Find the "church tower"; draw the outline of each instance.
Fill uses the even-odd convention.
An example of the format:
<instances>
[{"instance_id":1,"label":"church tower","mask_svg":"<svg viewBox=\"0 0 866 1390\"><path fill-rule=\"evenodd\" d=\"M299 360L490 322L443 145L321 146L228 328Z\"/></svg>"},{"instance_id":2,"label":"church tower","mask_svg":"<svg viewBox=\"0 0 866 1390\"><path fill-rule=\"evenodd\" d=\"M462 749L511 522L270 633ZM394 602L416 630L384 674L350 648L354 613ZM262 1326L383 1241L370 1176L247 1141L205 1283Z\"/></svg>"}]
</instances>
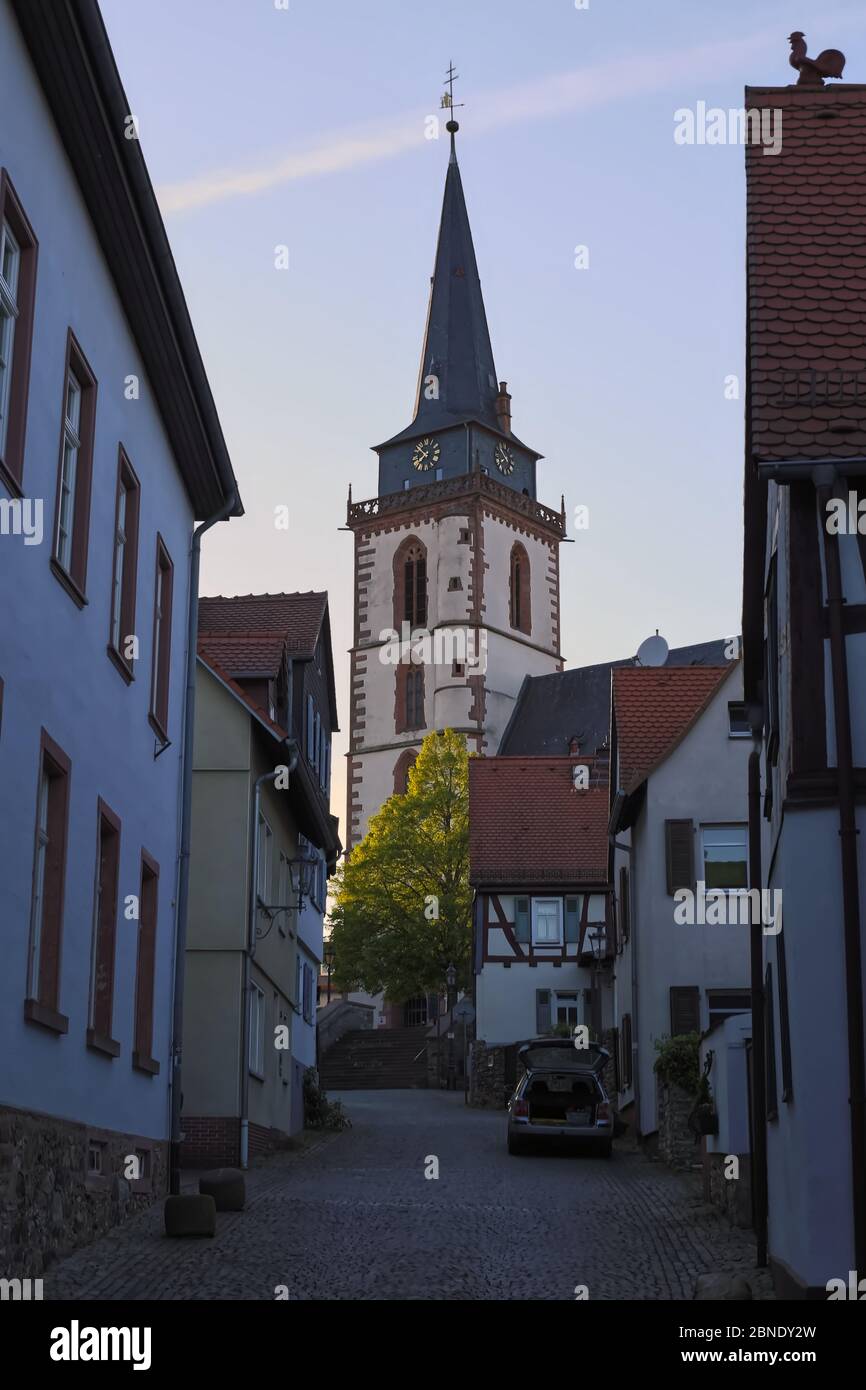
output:
<instances>
[{"instance_id":1,"label":"church tower","mask_svg":"<svg viewBox=\"0 0 866 1390\"><path fill-rule=\"evenodd\" d=\"M349 850L365 836L370 818L390 795L405 790L408 771L427 732L450 727L466 736L470 752L496 753L523 678L561 670L559 615L559 546L565 534L565 513L538 503L536 488L537 453L512 433L510 394L497 378L455 146L456 121L449 120L450 154L412 424L374 448L379 460L377 497L348 504L347 522L355 544L355 603L351 674L346 841Z\"/></svg>"}]
</instances>

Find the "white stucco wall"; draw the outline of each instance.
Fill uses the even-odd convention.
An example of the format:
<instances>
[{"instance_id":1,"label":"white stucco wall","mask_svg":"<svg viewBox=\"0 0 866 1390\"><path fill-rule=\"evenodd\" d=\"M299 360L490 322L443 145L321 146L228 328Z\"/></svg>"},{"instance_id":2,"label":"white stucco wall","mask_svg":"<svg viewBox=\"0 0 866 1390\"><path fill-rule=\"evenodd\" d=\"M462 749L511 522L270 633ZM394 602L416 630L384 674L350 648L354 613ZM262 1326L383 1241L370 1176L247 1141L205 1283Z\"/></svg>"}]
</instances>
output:
<instances>
[{"instance_id":1,"label":"white stucco wall","mask_svg":"<svg viewBox=\"0 0 866 1390\"><path fill-rule=\"evenodd\" d=\"M669 757L649 778L646 800L630 836L633 849L631 860L619 850L616 854L616 887L620 865L627 865L634 879L631 939L616 965L617 1027L624 1013L636 1013L631 987L632 951L637 940L638 986L636 1041L639 1071L641 1132L650 1133L657 1127L654 1065L656 1041L670 1033L670 987L699 986L702 1029L708 1026L707 990L748 988L750 980L748 927L678 924L674 921L675 899L667 894L664 820L691 818L695 828L695 877L701 878L700 829L702 825L747 821L747 764L752 740L729 737L727 702L742 699L742 675L739 667L728 676L697 723ZM634 1098L631 1091L622 1097L622 1105ZM628 834L617 837L627 843Z\"/></svg>"},{"instance_id":2,"label":"white stucco wall","mask_svg":"<svg viewBox=\"0 0 866 1390\"><path fill-rule=\"evenodd\" d=\"M711 1031L701 1043L700 1062L702 1072L709 1052L713 1053L712 1063L708 1078L716 1111L719 1117L719 1133L706 1136L706 1151L730 1155L741 1155L750 1153L748 1100L749 1091L746 1043L752 1038L752 1021L750 1013L731 1016Z\"/></svg>"},{"instance_id":3,"label":"white stucco wall","mask_svg":"<svg viewBox=\"0 0 866 1390\"><path fill-rule=\"evenodd\" d=\"M477 977L476 986L477 1036L487 1042L489 1046L506 1045L535 1036L537 1032L536 1005L536 990L541 989L563 992L590 989L592 980L591 970L573 964L563 964L557 967L550 963L540 963L532 969L524 963L509 967L489 961Z\"/></svg>"},{"instance_id":4,"label":"white stucco wall","mask_svg":"<svg viewBox=\"0 0 866 1390\"><path fill-rule=\"evenodd\" d=\"M44 501L43 544L25 547L21 536L0 536L0 589L15 598L0 609L0 673L5 685L0 761L0 912L4 931L4 966L0 980L0 1056L16 1062L0 1071L0 1101L148 1137L166 1136L168 1064L189 547L192 514L136 348L62 146L9 7L0 6L0 161L8 170L39 243L24 475L26 496ZM117 929L113 1033L122 1050L114 1061L86 1046L98 804L100 795L122 820L119 897L139 893L141 846L160 863L153 1053L162 1066L158 1078L130 1068L135 997L137 925L120 918ZM40 732L43 726L72 761L59 1010L69 1016L69 1032L61 1037L24 1022ZM98 381L86 607L79 611L51 571L65 348L70 325ZM118 453L121 440L139 476L141 491L136 613L141 652L134 682L128 688L107 656ZM148 723L157 530L161 533L174 563L169 733L171 746L155 760L155 736ZM124 400L124 378L132 373L141 379L140 400Z\"/></svg>"}]
</instances>

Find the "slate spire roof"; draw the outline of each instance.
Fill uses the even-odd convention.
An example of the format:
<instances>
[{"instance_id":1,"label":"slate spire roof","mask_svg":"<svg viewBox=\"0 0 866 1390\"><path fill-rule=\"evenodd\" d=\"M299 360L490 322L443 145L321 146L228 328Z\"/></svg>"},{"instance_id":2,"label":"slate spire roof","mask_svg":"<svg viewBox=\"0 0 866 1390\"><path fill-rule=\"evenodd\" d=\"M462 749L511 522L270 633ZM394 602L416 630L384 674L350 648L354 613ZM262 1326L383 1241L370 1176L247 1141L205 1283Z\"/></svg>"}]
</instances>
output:
<instances>
[{"instance_id":1,"label":"slate spire roof","mask_svg":"<svg viewBox=\"0 0 866 1390\"><path fill-rule=\"evenodd\" d=\"M501 426L494 405L498 392L497 377L462 182L452 134L451 156L449 160L419 375L413 423L387 443L471 420L483 423L500 434ZM427 397L424 384L431 375L438 379L438 399Z\"/></svg>"}]
</instances>

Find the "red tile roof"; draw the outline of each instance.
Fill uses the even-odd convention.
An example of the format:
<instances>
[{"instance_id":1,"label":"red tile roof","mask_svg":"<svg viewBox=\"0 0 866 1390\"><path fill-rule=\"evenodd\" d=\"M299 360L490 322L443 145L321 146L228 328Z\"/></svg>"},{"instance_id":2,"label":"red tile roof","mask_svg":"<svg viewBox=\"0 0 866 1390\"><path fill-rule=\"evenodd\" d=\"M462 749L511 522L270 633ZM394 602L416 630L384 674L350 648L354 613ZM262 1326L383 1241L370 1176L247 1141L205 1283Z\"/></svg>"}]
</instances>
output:
<instances>
[{"instance_id":1,"label":"red tile roof","mask_svg":"<svg viewBox=\"0 0 866 1390\"><path fill-rule=\"evenodd\" d=\"M692 726L736 663L722 667L672 667L656 668L630 667L615 669L612 674L613 687L612 698L619 763L619 787L627 793L634 791L661 762L665 760Z\"/></svg>"},{"instance_id":2,"label":"red tile roof","mask_svg":"<svg viewBox=\"0 0 866 1390\"><path fill-rule=\"evenodd\" d=\"M257 704L250 694L241 687L200 642L198 652L200 659L228 688L235 697L249 709L277 740L284 741L288 736L288 732L270 718L268 714Z\"/></svg>"},{"instance_id":3,"label":"red tile roof","mask_svg":"<svg viewBox=\"0 0 866 1390\"><path fill-rule=\"evenodd\" d=\"M607 763L579 757L531 758L506 756L470 759L470 879L473 884L497 883L518 886L589 883L604 885L608 880L608 827L609 801ZM584 790L574 788L573 768L582 764L590 767L590 786Z\"/></svg>"},{"instance_id":4,"label":"red tile roof","mask_svg":"<svg viewBox=\"0 0 866 1390\"><path fill-rule=\"evenodd\" d=\"M327 604L327 592L308 591L288 594L201 597L199 601L199 633L225 636L278 637L285 639L290 654L312 657L321 628Z\"/></svg>"},{"instance_id":5,"label":"red tile roof","mask_svg":"<svg viewBox=\"0 0 866 1390\"><path fill-rule=\"evenodd\" d=\"M200 653L206 652L236 676L274 676L279 670L285 650L285 642L283 638L266 635L223 636L208 633L199 636L198 649Z\"/></svg>"},{"instance_id":6,"label":"red tile roof","mask_svg":"<svg viewBox=\"0 0 866 1390\"><path fill-rule=\"evenodd\" d=\"M752 457L765 460L863 456L866 449L866 86L844 84L823 88L746 88L746 108L775 108L781 112L781 153L766 154L759 143L746 146L749 370Z\"/></svg>"}]
</instances>

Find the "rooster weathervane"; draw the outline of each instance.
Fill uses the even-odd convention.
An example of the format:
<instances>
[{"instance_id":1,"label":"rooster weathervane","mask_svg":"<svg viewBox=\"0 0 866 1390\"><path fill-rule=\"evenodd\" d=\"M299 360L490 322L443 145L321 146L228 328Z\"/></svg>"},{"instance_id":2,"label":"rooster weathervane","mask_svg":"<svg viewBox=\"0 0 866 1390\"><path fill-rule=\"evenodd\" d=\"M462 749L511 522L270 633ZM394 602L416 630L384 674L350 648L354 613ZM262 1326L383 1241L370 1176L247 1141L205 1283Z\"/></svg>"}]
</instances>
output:
<instances>
[{"instance_id":1,"label":"rooster weathervane","mask_svg":"<svg viewBox=\"0 0 866 1390\"><path fill-rule=\"evenodd\" d=\"M845 56L841 51L834 49L823 50L815 59L807 57L807 46L804 33L795 30L789 37L791 52L789 59L789 64L799 72L798 85L807 85L823 87L825 77L841 79L845 64Z\"/></svg>"}]
</instances>

